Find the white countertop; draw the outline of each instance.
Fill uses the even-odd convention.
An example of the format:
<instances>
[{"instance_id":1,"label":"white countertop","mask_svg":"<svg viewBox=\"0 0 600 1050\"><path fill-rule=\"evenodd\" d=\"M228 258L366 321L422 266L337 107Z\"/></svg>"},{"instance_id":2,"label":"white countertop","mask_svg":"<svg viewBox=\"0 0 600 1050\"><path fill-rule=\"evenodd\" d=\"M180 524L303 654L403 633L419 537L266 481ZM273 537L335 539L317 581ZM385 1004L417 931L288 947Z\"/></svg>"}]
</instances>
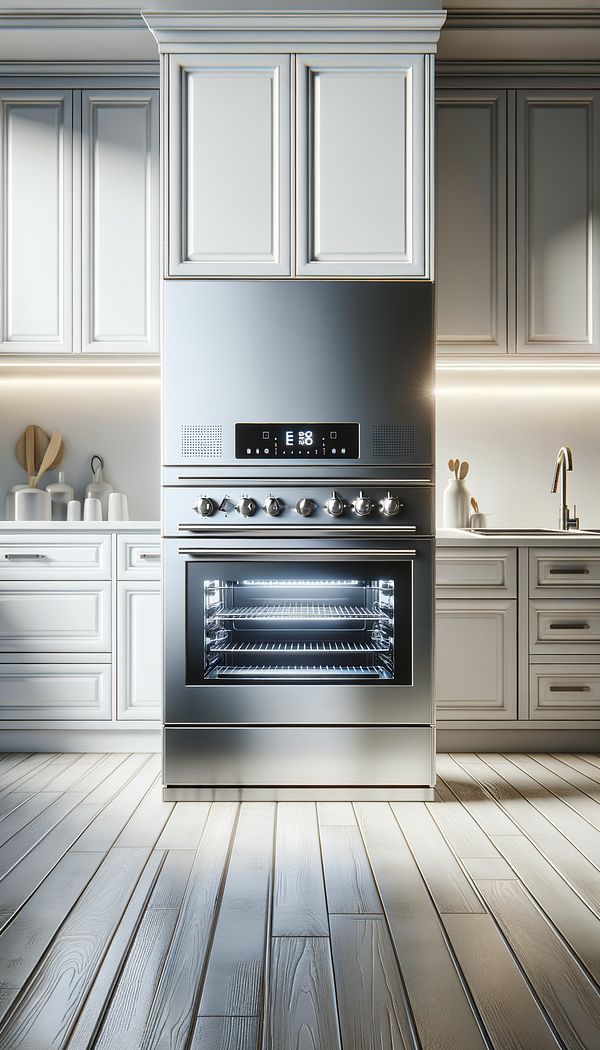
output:
<instances>
[{"instance_id":1,"label":"white countertop","mask_svg":"<svg viewBox=\"0 0 600 1050\"><path fill-rule=\"evenodd\" d=\"M483 535L463 529L437 529L436 534L436 540L437 546L453 546L548 547L578 546L587 547L600 546L600 533L590 532L583 530L575 530L563 532L543 532L520 530L513 532L509 530L492 535Z\"/></svg>"},{"instance_id":2,"label":"white countertop","mask_svg":"<svg viewBox=\"0 0 600 1050\"><path fill-rule=\"evenodd\" d=\"M22 521L0 521L0 532L122 532L126 531L133 532L151 531L160 533L160 521L139 521L117 522L95 521L66 522L60 521L34 521L30 522Z\"/></svg>"}]
</instances>

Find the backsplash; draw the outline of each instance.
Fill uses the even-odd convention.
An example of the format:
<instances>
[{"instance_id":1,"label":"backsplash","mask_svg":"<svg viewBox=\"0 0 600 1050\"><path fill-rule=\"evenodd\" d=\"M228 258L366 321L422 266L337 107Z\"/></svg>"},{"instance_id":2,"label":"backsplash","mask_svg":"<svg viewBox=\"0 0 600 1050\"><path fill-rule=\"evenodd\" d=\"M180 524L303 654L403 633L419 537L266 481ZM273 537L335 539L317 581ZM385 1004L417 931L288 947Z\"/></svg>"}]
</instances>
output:
<instances>
[{"instance_id":1,"label":"backsplash","mask_svg":"<svg viewBox=\"0 0 600 1050\"><path fill-rule=\"evenodd\" d=\"M573 451L574 471L568 475L568 499L571 510L575 502L582 527L600 527L600 372L539 371L520 374L498 371L465 373L437 371L437 523L442 526L442 496L450 474L447 464L450 458L466 459L471 463L466 485L478 501L481 510L489 515L488 525L493 528L557 527L559 496L550 492L556 456L561 445L569 445Z\"/></svg>"},{"instance_id":2,"label":"backsplash","mask_svg":"<svg viewBox=\"0 0 600 1050\"><path fill-rule=\"evenodd\" d=\"M12 485L26 481L25 473L16 461L14 450L16 440L29 422L39 424L49 433L60 430L65 440L65 453L61 468L80 499L91 477L90 460L93 453L100 453L105 461L104 477L117 489L128 496L129 514L132 520L157 520L160 516L160 383L158 375L145 372L137 375L125 370L71 374L57 373L44 375L44 365L31 376L22 373L0 375L0 517L4 517L4 495ZM42 487L57 479L57 471L51 471L41 482Z\"/></svg>"}]
</instances>

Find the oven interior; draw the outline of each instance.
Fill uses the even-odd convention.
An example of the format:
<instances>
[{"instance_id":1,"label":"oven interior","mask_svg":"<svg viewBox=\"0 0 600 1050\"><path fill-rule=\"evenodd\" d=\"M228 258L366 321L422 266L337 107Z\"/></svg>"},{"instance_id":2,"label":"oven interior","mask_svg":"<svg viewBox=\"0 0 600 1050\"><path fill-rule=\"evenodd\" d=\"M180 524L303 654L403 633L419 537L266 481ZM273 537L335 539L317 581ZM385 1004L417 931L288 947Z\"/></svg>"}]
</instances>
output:
<instances>
[{"instance_id":1,"label":"oven interior","mask_svg":"<svg viewBox=\"0 0 600 1050\"><path fill-rule=\"evenodd\" d=\"M280 571L255 564L237 565L214 565L223 572L208 570L188 581L187 652L187 684L250 682L371 682L410 684L412 675L411 571L406 564L387 573L385 566L330 566L327 572Z\"/></svg>"}]
</instances>

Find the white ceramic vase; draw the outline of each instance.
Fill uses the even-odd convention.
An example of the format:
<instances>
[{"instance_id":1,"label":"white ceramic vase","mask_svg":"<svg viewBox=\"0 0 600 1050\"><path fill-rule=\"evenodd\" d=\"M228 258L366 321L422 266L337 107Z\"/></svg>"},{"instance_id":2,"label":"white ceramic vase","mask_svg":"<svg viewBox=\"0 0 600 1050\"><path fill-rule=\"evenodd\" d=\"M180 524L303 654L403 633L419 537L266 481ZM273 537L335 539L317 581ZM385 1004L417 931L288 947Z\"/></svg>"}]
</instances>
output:
<instances>
[{"instance_id":1,"label":"white ceramic vase","mask_svg":"<svg viewBox=\"0 0 600 1050\"><path fill-rule=\"evenodd\" d=\"M470 494L466 486L465 481L451 478L443 494L443 519L445 528L468 528L470 516Z\"/></svg>"}]
</instances>

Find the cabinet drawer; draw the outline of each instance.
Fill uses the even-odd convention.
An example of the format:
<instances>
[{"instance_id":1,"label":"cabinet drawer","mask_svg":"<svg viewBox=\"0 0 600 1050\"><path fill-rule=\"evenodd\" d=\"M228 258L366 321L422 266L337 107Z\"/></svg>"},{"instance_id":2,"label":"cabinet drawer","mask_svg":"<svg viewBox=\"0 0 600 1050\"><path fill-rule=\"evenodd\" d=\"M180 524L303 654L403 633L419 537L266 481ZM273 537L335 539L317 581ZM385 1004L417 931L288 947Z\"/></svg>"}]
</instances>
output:
<instances>
[{"instance_id":1,"label":"cabinet drawer","mask_svg":"<svg viewBox=\"0 0 600 1050\"><path fill-rule=\"evenodd\" d=\"M144 534L129 536L119 535L118 540L117 562L119 579L135 579L140 580L160 578L161 562L161 546L159 537L150 537Z\"/></svg>"},{"instance_id":2,"label":"cabinet drawer","mask_svg":"<svg viewBox=\"0 0 600 1050\"><path fill-rule=\"evenodd\" d=\"M0 583L0 652L109 652L111 647L110 583L93 584L76 581L66 584L24 581L17 584Z\"/></svg>"},{"instance_id":3,"label":"cabinet drawer","mask_svg":"<svg viewBox=\"0 0 600 1050\"><path fill-rule=\"evenodd\" d=\"M580 720L597 718L600 713L600 664L539 664L530 666L530 719L550 719L554 718Z\"/></svg>"},{"instance_id":4,"label":"cabinet drawer","mask_svg":"<svg viewBox=\"0 0 600 1050\"><path fill-rule=\"evenodd\" d=\"M591 548L549 549L530 549L529 562L530 596L554 595L559 596L567 594L577 597L579 594L600 597L600 548Z\"/></svg>"},{"instance_id":5,"label":"cabinet drawer","mask_svg":"<svg viewBox=\"0 0 600 1050\"><path fill-rule=\"evenodd\" d=\"M111 664L91 664L29 663L0 663L0 718L19 720L98 720L111 718Z\"/></svg>"},{"instance_id":6,"label":"cabinet drawer","mask_svg":"<svg viewBox=\"0 0 600 1050\"><path fill-rule=\"evenodd\" d=\"M600 601L571 599L567 600L530 600L530 650L532 654L552 653L557 654L585 654L595 659L600 659Z\"/></svg>"},{"instance_id":7,"label":"cabinet drawer","mask_svg":"<svg viewBox=\"0 0 600 1050\"><path fill-rule=\"evenodd\" d=\"M436 553L436 592L439 597L466 597L483 598L501 595L507 598L515 598L517 593L517 552L515 548L488 548L482 549L438 547Z\"/></svg>"},{"instance_id":8,"label":"cabinet drawer","mask_svg":"<svg viewBox=\"0 0 600 1050\"><path fill-rule=\"evenodd\" d=\"M0 580L93 580L100 579L109 580L111 576L111 536L82 534L51 536L45 534L40 536L7 534L3 536L0 545Z\"/></svg>"}]
</instances>

